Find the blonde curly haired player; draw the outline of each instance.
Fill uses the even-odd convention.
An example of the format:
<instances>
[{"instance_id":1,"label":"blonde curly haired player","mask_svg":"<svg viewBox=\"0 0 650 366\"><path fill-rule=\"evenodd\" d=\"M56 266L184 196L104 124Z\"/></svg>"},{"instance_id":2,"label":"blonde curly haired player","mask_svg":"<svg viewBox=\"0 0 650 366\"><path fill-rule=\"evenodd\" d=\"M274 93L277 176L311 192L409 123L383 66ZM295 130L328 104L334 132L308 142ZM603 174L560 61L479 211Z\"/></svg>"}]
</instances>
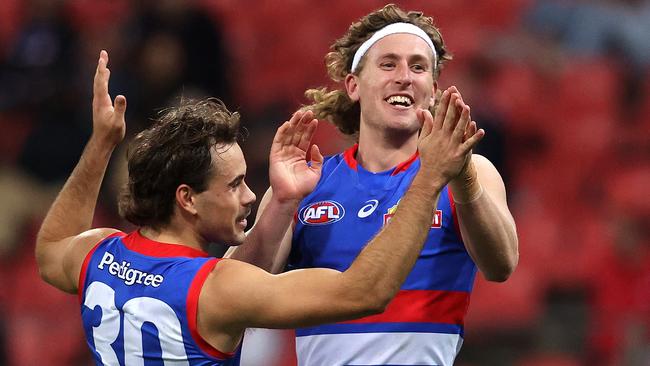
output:
<instances>
[{"instance_id":1,"label":"blonde curly haired player","mask_svg":"<svg viewBox=\"0 0 650 366\"><path fill-rule=\"evenodd\" d=\"M441 35L431 18L418 11L405 11L394 5L387 5L353 23L342 37L335 41L325 59L328 73L339 89L315 88L305 92L311 103L301 109L333 123L342 133L353 136L358 143L342 153L325 158L322 175L314 191L302 200L297 211L297 219L267 269L280 272L287 264L289 269L324 267L345 270L369 240L395 220L394 212L404 205L404 195L414 178L423 167L422 152L417 144L422 127L421 111L439 112L448 108L447 119L459 114L470 118L470 108L455 86L440 92L438 78L445 63L451 60ZM504 183L499 173L488 159L468 151L463 158L463 167L442 190L437 206L432 210L427 241L414 268L394 299L383 313L358 320L296 329L297 360L300 365L417 365L452 365L463 343L464 321L477 268L490 281L506 281L518 263L518 242L515 224L507 204ZM462 139L474 135L478 129L475 122L469 122ZM397 248L407 242L408 238L397 238L394 244ZM265 201L275 194L268 190Z\"/></svg>"}]
</instances>

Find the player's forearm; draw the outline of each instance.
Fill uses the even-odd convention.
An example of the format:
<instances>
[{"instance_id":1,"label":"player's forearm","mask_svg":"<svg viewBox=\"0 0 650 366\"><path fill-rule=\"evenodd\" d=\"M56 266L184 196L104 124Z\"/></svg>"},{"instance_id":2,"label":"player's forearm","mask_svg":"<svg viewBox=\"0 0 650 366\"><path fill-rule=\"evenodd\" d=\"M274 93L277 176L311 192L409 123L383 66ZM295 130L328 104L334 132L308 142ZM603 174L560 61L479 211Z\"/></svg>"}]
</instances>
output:
<instances>
[{"instance_id":1,"label":"player's forearm","mask_svg":"<svg viewBox=\"0 0 650 366\"><path fill-rule=\"evenodd\" d=\"M395 215L388 224L364 249L346 273L352 280L357 290L365 296L376 299L384 308L395 295L410 272L420 253L428 235L441 188L434 187L423 178L416 176L411 187L400 201Z\"/></svg>"},{"instance_id":2,"label":"player's forearm","mask_svg":"<svg viewBox=\"0 0 650 366\"><path fill-rule=\"evenodd\" d=\"M456 209L459 219L462 236L468 251L487 280L501 282L506 280L513 273L518 261L518 242L514 220L509 212L505 212L497 206L487 191L483 190L478 197L467 203L456 203Z\"/></svg>"},{"instance_id":3,"label":"player's forearm","mask_svg":"<svg viewBox=\"0 0 650 366\"><path fill-rule=\"evenodd\" d=\"M37 239L37 256L40 248L50 242L55 242L80 233L91 228L95 208L100 188L114 145L108 144L91 137L85 148L80 160L50 208L40 228Z\"/></svg>"},{"instance_id":4,"label":"player's forearm","mask_svg":"<svg viewBox=\"0 0 650 366\"><path fill-rule=\"evenodd\" d=\"M254 265L271 273L276 273L280 272L285 262L289 250L283 246L290 246L291 234L291 224L299 202L280 202L271 195L268 200L268 204L260 205L260 209L263 211L256 221L255 225L248 234L243 244L233 249L228 255L229 258L240 260Z\"/></svg>"},{"instance_id":5,"label":"player's forearm","mask_svg":"<svg viewBox=\"0 0 650 366\"><path fill-rule=\"evenodd\" d=\"M518 243L515 224L505 201L505 190L500 176L492 164L486 159L475 154L472 159L458 177L451 181L449 185L453 194L463 240L469 253L487 280L495 281L505 281L515 269L518 261Z\"/></svg>"}]
</instances>

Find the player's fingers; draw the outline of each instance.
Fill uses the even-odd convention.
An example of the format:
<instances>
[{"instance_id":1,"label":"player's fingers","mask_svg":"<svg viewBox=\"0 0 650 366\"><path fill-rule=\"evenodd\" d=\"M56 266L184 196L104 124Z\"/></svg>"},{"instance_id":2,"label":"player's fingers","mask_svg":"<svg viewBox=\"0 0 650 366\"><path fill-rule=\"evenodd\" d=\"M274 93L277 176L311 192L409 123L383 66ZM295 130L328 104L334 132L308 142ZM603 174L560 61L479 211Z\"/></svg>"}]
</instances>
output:
<instances>
[{"instance_id":1,"label":"player's fingers","mask_svg":"<svg viewBox=\"0 0 650 366\"><path fill-rule=\"evenodd\" d=\"M108 53L103 50L100 53L100 57L98 61L98 65L93 85L93 109L105 108L109 108L113 106L108 90L108 86L110 77L110 71L107 67L108 59Z\"/></svg>"},{"instance_id":2,"label":"player's fingers","mask_svg":"<svg viewBox=\"0 0 650 366\"><path fill-rule=\"evenodd\" d=\"M446 112L448 108L449 103L451 94L448 89L443 92L439 103L435 110L434 123L435 126L442 126L445 118Z\"/></svg>"},{"instance_id":3,"label":"player's fingers","mask_svg":"<svg viewBox=\"0 0 650 366\"><path fill-rule=\"evenodd\" d=\"M459 90L454 86L452 87L461 102L464 103L463 97Z\"/></svg>"},{"instance_id":4,"label":"player's fingers","mask_svg":"<svg viewBox=\"0 0 650 366\"><path fill-rule=\"evenodd\" d=\"M312 122L310 121L314 119L314 112L311 110L307 110L303 112L303 120L306 121L308 122L306 123Z\"/></svg>"},{"instance_id":5,"label":"player's fingers","mask_svg":"<svg viewBox=\"0 0 650 366\"><path fill-rule=\"evenodd\" d=\"M297 125L304 113L303 111L299 110L295 112L294 112L289 121L292 127Z\"/></svg>"},{"instance_id":6,"label":"player's fingers","mask_svg":"<svg viewBox=\"0 0 650 366\"><path fill-rule=\"evenodd\" d=\"M106 51L102 50L99 57L93 84L93 90L95 97L100 96L108 92L108 79L107 70L108 55Z\"/></svg>"},{"instance_id":7,"label":"player's fingers","mask_svg":"<svg viewBox=\"0 0 650 366\"><path fill-rule=\"evenodd\" d=\"M474 148L478 143L478 142L482 140L485 135L485 131L482 129L478 129L475 134L474 134L467 139L462 145L463 150L465 153L468 152Z\"/></svg>"},{"instance_id":8,"label":"player's fingers","mask_svg":"<svg viewBox=\"0 0 650 366\"><path fill-rule=\"evenodd\" d=\"M317 128L318 124L318 119L313 119L305 124L306 128L298 144L298 148L303 151L307 151Z\"/></svg>"},{"instance_id":9,"label":"player's fingers","mask_svg":"<svg viewBox=\"0 0 650 366\"><path fill-rule=\"evenodd\" d=\"M421 134L422 137L426 137L426 136L430 135L434 127L434 120L429 110L423 110L422 112L423 120L423 124Z\"/></svg>"},{"instance_id":10,"label":"player's fingers","mask_svg":"<svg viewBox=\"0 0 650 366\"><path fill-rule=\"evenodd\" d=\"M459 113L457 104L459 97L457 93L452 93L450 97L450 101L447 109L443 124L443 129L451 133L454 129L458 121L458 117Z\"/></svg>"},{"instance_id":11,"label":"player's fingers","mask_svg":"<svg viewBox=\"0 0 650 366\"><path fill-rule=\"evenodd\" d=\"M301 142L305 133L311 122L313 118L313 112L309 111L305 111L294 127L294 132L292 138L291 145L298 146Z\"/></svg>"},{"instance_id":12,"label":"player's fingers","mask_svg":"<svg viewBox=\"0 0 650 366\"><path fill-rule=\"evenodd\" d=\"M276 137L278 137L278 140L273 142L281 143L279 144L286 145L290 144L293 137L293 131L297 123L302 115L302 111L297 111L292 114L289 120L285 121L278 129L276 133Z\"/></svg>"},{"instance_id":13,"label":"player's fingers","mask_svg":"<svg viewBox=\"0 0 650 366\"><path fill-rule=\"evenodd\" d=\"M291 130L291 125L290 121L286 121L278 128L275 135L272 143L274 147L278 147L284 145L285 145L287 140L290 141L291 137L289 133L290 128Z\"/></svg>"},{"instance_id":14,"label":"player's fingers","mask_svg":"<svg viewBox=\"0 0 650 366\"><path fill-rule=\"evenodd\" d=\"M464 105L461 110L460 118L453 133L454 138L458 141L464 141L468 124L470 121L470 106Z\"/></svg>"},{"instance_id":15,"label":"player's fingers","mask_svg":"<svg viewBox=\"0 0 650 366\"><path fill-rule=\"evenodd\" d=\"M420 125L420 129L422 129L424 126L424 113L423 115L424 109L420 108L417 108L416 111L416 117ZM420 131L420 135L422 132L423 131Z\"/></svg>"},{"instance_id":16,"label":"player's fingers","mask_svg":"<svg viewBox=\"0 0 650 366\"><path fill-rule=\"evenodd\" d=\"M303 115L303 111L296 111L291 117L285 124L287 124L286 130L284 132L282 136L282 140L281 141L283 145L288 145L292 144L296 127L299 123L299 122Z\"/></svg>"},{"instance_id":17,"label":"player's fingers","mask_svg":"<svg viewBox=\"0 0 650 366\"><path fill-rule=\"evenodd\" d=\"M471 121L468 126L464 136L463 141L466 141L467 139L475 134L477 130L477 124L475 121Z\"/></svg>"}]
</instances>

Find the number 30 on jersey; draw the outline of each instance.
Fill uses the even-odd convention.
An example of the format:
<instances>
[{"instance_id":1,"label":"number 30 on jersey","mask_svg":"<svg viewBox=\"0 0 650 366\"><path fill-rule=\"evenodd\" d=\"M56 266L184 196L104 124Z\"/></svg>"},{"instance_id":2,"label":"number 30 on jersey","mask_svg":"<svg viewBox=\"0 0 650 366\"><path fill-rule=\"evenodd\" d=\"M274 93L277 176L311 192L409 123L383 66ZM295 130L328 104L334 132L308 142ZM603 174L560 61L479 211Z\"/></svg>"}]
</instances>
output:
<instances>
[{"instance_id":1,"label":"number 30 on jersey","mask_svg":"<svg viewBox=\"0 0 650 366\"><path fill-rule=\"evenodd\" d=\"M180 321L171 307L161 300L149 297L136 297L125 302L121 309L117 308L115 302L115 291L107 285L101 282L95 281L89 285L86 291L84 305L92 310L99 305L102 313L99 325L93 327L92 334L94 342L95 350L105 365L119 365L118 357L112 345L118 338L123 316L124 332L124 362L126 366L144 366L142 334L141 327L146 322L151 322L158 330L160 346L165 366L184 366L189 365L184 346ZM138 313L137 317L132 314Z\"/></svg>"}]
</instances>

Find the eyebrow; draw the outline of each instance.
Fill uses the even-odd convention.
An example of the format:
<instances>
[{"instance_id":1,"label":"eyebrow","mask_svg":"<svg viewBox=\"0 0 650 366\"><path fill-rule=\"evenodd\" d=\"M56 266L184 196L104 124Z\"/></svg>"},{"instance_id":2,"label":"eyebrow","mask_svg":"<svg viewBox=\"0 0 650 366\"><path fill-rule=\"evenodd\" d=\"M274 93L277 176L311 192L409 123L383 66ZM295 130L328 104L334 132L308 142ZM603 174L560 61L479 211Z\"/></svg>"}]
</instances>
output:
<instances>
[{"instance_id":1,"label":"eyebrow","mask_svg":"<svg viewBox=\"0 0 650 366\"><path fill-rule=\"evenodd\" d=\"M241 181L246 177L244 176L246 175L243 174L239 175L233 179L228 183L229 186L233 186Z\"/></svg>"}]
</instances>

